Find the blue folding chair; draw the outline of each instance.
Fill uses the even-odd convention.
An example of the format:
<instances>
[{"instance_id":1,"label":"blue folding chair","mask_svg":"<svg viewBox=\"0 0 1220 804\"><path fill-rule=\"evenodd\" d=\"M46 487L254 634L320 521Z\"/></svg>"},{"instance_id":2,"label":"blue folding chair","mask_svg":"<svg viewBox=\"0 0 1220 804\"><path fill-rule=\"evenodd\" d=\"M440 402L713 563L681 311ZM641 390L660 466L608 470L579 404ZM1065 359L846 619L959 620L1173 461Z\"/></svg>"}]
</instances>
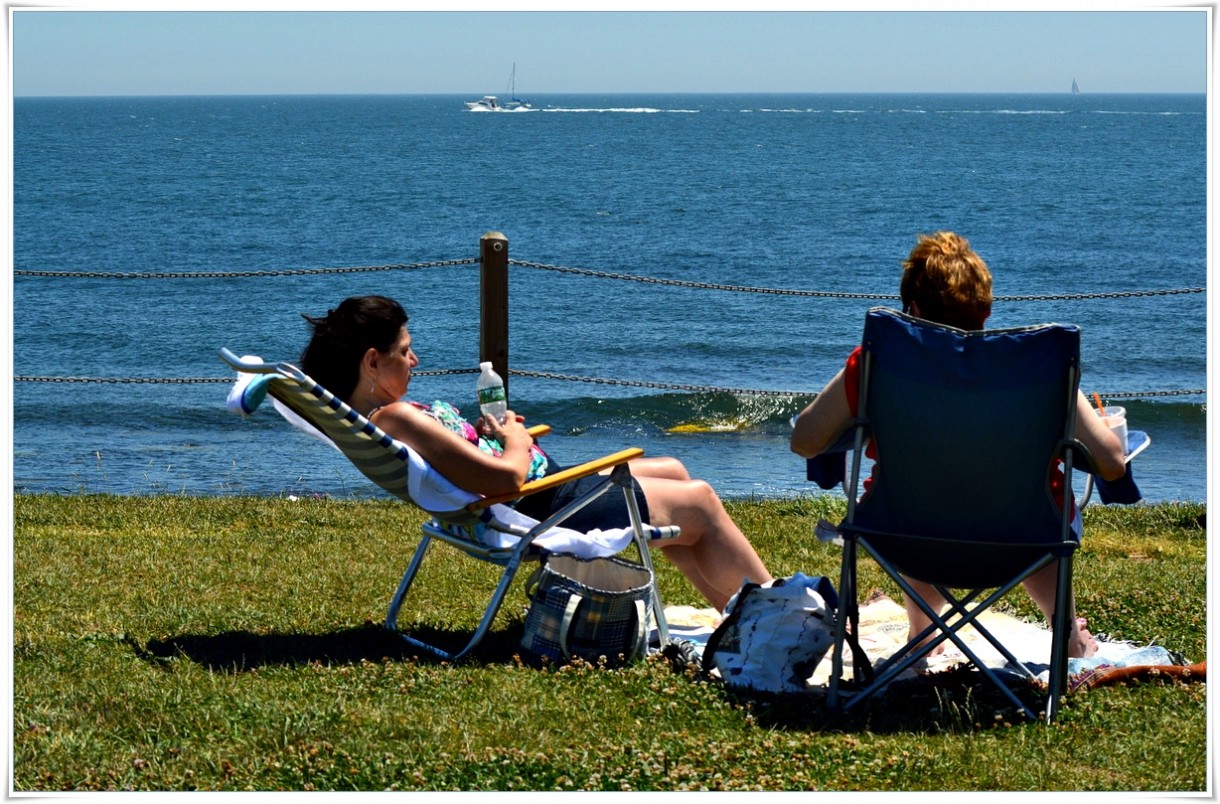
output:
<instances>
[{"instance_id":1,"label":"blue folding chair","mask_svg":"<svg viewBox=\"0 0 1220 804\"><path fill-rule=\"evenodd\" d=\"M1056 601L1071 600L1073 555L1080 542L1081 520L1072 496L1072 472L1090 455L1074 434L1079 376L1079 327L1053 324L1002 330L968 331L942 326L883 308L869 310L864 327L861 377L846 516L838 528L844 543L839 594L842 603L828 693L829 708L843 710L874 695L948 639L1029 718L1037 716L965 643L959 631L970 624L1023 676L1034 680L1035 674L979 622L978 616L1028 577L1049 564L1058 565ZM843 689L844 645L848 631L858 633L857 556L862 548L932 620L932 625L874 668L871 680L856 667L855 693ZM1046 719L1053 720L1066 687L1069 607L1055 605ZM934 585L950 604L943 616L921 599L903 576ZM864 445L870 437L876 444L874 476L868 491L860 495ZM1051 481L1055 464L1060 464L1066 505L1057 503Z\"/></svg>"}]
</instances>

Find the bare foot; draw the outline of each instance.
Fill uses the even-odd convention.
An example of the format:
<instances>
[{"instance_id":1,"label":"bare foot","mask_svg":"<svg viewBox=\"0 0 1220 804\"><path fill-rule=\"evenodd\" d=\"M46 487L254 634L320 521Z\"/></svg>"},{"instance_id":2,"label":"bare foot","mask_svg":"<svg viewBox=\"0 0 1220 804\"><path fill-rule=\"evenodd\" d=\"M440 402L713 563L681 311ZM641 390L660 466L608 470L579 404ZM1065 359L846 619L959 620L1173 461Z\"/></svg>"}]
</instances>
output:
<instances>
[{"instance_id":1,"label":"bare foot","mask_svg":"<svg viewBox=\"0 0 1220 804\"><path fill-rule=\"evenodd\" d=\"M1069 658L1087 658L1096 654L1099 649L1095 639L1086 627L1087 623L1086 619L1082 617L1076 620L1074 632L1069 639L1068 654Z\"/></svg>"},{"instance_id":2,"label":"bare foot","mask_svg":"<svg viewBox=\"0 0 1220 804\"><path fill-rule=\"evenodd\" d=\"M942 642L926 654L929 657L940 655L945 649L946 642ZM921 646L935 638L937 634L933 633L926 638L918 644ZM909 630L908 635L908 641L910 641L917 633Z\"/></svg>"}]
</instances>

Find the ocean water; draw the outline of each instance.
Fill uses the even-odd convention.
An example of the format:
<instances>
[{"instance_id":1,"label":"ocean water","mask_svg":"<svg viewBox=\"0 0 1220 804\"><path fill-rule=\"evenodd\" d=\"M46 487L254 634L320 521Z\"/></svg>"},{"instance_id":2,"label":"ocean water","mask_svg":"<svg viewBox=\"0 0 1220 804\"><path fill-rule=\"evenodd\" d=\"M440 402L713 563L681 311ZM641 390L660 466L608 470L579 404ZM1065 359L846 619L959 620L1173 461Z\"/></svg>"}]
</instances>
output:
<instances>
[{"instance_id":1,"label":"ocean water","mask_svg":"<svg viewBox=\"0 0 1220 804\"><path fill-rule=\"evenodd\" d=\"M1201 95L760 95L560 96L539 99L532 113L470 113L457 96L89 98L19 98L14 103L13 481L16 492L371 496L376 492L341 457L291 430L270 411L242 421L223 410L227 373L217 349L295 361L307 334L300 313L320 313L350 294L385 293L405 303L422 366L411 390L416 399L444 398L473 407L478 346L478 246L484 232L500 231L510 243L510 364L513 369L607 382L510 375L511 406L555 430L544 444L567 464L632 445L680 458L727 497L784 497L817 492L787 448L787 420L818 391L858 340L864 311L896 294L901 262L919 233L951 228L967 236L993 269L997 296L1052 298L996 302L993 327L1062 320L1083 326L1083 389L1127 408L1131 427L1149 432L1154 444L1137 462L1136 477L1148 500L1206 500L1206 296L1206 193L1206 98ZM382 269L251 277L238 273L316 269ZM739 292L701 284L777 289L780 293ZM680 286L634 281L621 275L677 281ZM613 277L550 270L550 266L608 273ZM146 382L79 382L84 377ZM117 278L129 272L165 278Z\"/></svg>"}]
</instances>

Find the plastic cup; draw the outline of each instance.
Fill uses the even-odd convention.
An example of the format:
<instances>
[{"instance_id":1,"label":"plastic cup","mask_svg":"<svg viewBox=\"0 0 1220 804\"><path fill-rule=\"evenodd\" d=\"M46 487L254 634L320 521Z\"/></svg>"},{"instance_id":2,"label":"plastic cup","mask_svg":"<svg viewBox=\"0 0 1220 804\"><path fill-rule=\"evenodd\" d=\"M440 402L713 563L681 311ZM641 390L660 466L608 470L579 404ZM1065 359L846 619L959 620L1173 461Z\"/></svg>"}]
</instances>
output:
<instances>
[{"instance_id":1,"label":"plastic cup","mask_svg":"<svg viewBox=\"0 0 1220 804\"><path fill-rule=\"evenodd\" d=\"M1107 406L1105 409L1105 415L1103 420L1106 425L1119 439L1125 455L1127 451L1127 427L1126 412L1124 407L1116 406Z\"/></svg>"}]
</instances>

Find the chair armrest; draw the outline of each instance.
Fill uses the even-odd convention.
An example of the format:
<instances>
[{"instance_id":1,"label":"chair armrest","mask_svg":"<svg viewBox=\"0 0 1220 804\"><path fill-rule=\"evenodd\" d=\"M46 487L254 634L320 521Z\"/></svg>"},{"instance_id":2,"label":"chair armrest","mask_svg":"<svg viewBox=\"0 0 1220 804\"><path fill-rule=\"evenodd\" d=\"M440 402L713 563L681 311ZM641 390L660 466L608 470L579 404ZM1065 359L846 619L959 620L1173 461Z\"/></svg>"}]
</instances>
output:
<instances>
[{"instance_id":1,"label":"chair armrest","mask_svg":"<svg viewBox=\"0 0 1220 804\"><path fill-rule=\"evenodd\" d=\"M1130 430L1128 434L1128 441L1125 447L1125 455L1124 462L1129 464L1150 445L1151 440L1147 433L1143 431ZM1072 451L1076 470L1083 471L1089 474L1096 474L1091 452L1078 439L1067 445Z\"/></svg>"},{"instance_id":2,"label":"chair armrest","mask_svg":"<svg viewBox=\"0 0 1220 804\"><path fill-rule=\"evenodd\" d=\"M573 480L599 473L603 470L619 465L643 456L645 452L639 448L629 448L561 471L534 481L524 484L512 492L499 495L486 497L467 506L471 510L479 510L494 504L506 502L543 491Z\"/></svg>"},{"instance_id":3,"label":"chair armrest","mask_svg":"<svg viewBox=\"0 0 1220 804\"><path fill-rule=\"evenodd\" d=\"M222 348L217 352L220 359L238 372L263 374L278 373L278 364L263 361L259 358L247 357L240 357L227 348Z\"/></svg>"},{"instance_id":4,"label":"chair armrest","mask_svg":"<svg viewBox=\"0 0 1220 804\"><path fill-rule=\"evenodd\" d=\"M1122 477L1109 481L1094 476L1092 467L1088 462L1081 468L1086 474L1085 488L1077 502L1078 509L1083 510L1090 500L1095 485L1103 504L1113 503L1130 505L1142 501L1142 494L1133 478L1131 467L1132 460L1149 446L1151 439L1145 431L1128 431L1127 453L1125 459L1127 466L1126 472ZM1081 446L1085 456L1089 457L1087 449Z\"/></svg>"},{"instance_id":5,"label":"chair armrest","mask_svg":"<svg viewBox=\"0 0 1220 804\"><path fill-rule=\"evenodd\" d=\"M1131 430L1128 433L1128 441L1125 448L1126 452L1125 461L1129 463L1150 445L1151 439L1145 431Z\"/></svg>"}]
</instances>

